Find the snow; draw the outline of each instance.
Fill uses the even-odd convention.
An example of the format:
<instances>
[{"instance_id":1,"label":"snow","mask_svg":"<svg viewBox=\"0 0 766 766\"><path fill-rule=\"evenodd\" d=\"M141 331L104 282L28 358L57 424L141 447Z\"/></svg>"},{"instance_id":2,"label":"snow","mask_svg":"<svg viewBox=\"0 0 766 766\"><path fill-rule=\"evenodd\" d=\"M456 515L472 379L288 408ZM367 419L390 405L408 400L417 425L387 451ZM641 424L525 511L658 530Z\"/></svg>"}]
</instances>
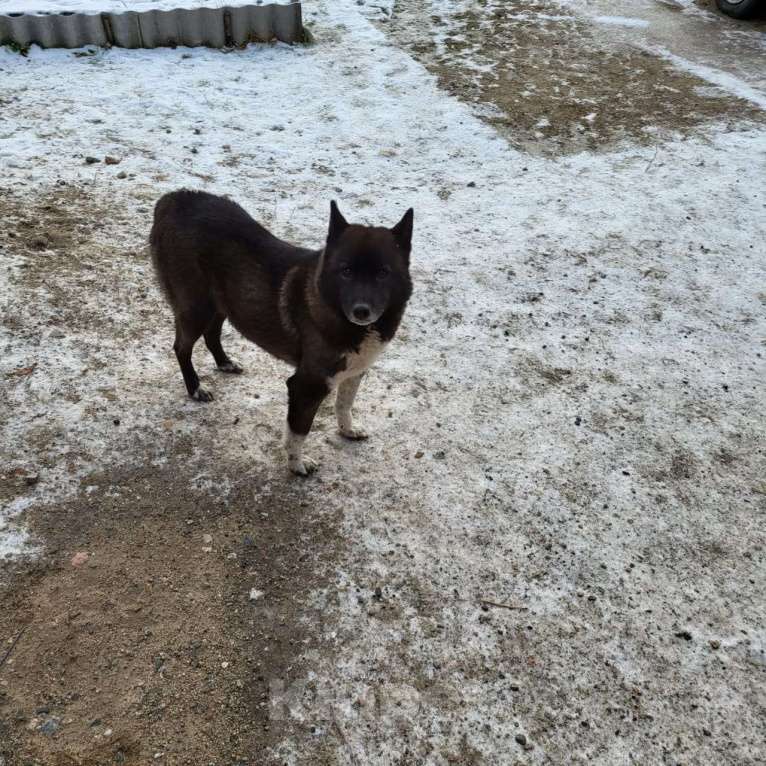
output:
<instances>
[{"instance_id":1,"label":"snow","mask_svg":"<svg viewBox=\"0 0 766 766\"><path fill-rule=\"evenodd\" d=\"M569 674L643 684L645 714L669 727L676 717L664 688L698 691L673 672L710 672L701 650L680 661L661 639L680 623L737 645L746 629L755 649L763 645L764 600L743 604L725 594L758 565L744 562L737 577L721 586L718 571L682 570L704 545L724 544L723 556L737 558L738 542L762 540L755 488L762 479L764 339L764 132L713 125L693 138L549 160L514 151L467 106L445 95L422 65L391 44L352 1L318 2L308 18L339 37L314 47L258 46L226 54L208 50L106 51L78 59L71 52L31 50L28 59L2 51L0 69L6 99L0 136L1 185L34 198L61 180L85 187L111 210L92 246L99 282L69 284L98 322L60 335L50 285L39 287L34 311L19 298L14 309L39 334L0 335L2 373L37 361L40 370L8 392L0 437L7 461L21 460L9 450L33 441L41 412L51 430L67 434L35 453L46 468L24 501L59 502L101 467L162 459L162 422L172 415L175 430L214 429L217 471L242 470L242 442L252 475L281 476L277 445L284 413L284 368L230 334L233 358L253 361L208 414L185 400L156 290L140 299L152 278L143 249L153 202L165 191L187 185L233 196L277 232L309 244L322 242L331 197L351 219L392 225L411 204L416 214L413 262L416 291L400 336L365 381L356 410L374 438L353 454L319 432L310 436L311 453L322 461L324 507L343 509L346 550L332 590L314 594L327 608L327 643L335 650L316 666L316 684L344 724L351 756L339 748L336 762L390 763L417 742L455 749L463 732L494 763L508 753L499 733L522 731L534 703L559 726L584 700L560 701ZM506 705L497 666L512 674L532 660L545 680L540 700ZM368 617L352 597L378 581L400 596L402 614L389 625ZM523 622L481 622L481 598L525 606ZM627 763L639 740L608 735L595 763ZM757 724L745 689L724 689L743 727ZM765 108L764 96L706 69L703 77ZM120 334L135 325L139 306L151 317L154 345ZM668 477L669 464L687 457L701 473L678 488ZM20 265L4 262L0 287L11 300L19 289ZM23 552L24 536L14 527L0 527L0 552ZM456 674L436 689L447 705L416 686L439 677L440 667ZM736 475L717 467L712 453L725 448L738 456ZM119 166L84 165L84 156L119 155ZM279 755L290 763L302 762L296 745L286 738ZM334 480L355 478L358 497L332 489ZM121 428L110 428L92 412L120 412ZM240 424L216 432L222 412L237 412ZM102 252L122 257L119 274L101 265ZM746 763L756 750L742 743L733 755ZM559 762L573 743L563 742L547 762ZM368 661L379 667L380 684L368 681ZM659 762L660 744L646 752L645 762ZM104 400L103 390L118 392L118 405ZM311 708L297 712L313 721L322 712ZM529 762L542 763L547 754L537 748ZM351 704L367 694L378 706ZM61 398L68 384L78 395Z\"/></svg>"},{"instance_id":2,"label":"snow","mask_svg":"<svg viewBox=\"0 0 766 766\"><path fill-rule=\"evenodd\" d=\"M592 17L594 21L601 24L620 26L627 27L644 28L649 26L649 22L643 19L619 16L610 16L600 15Z\"/></svg>"},{"instance_id":3,"label":"snow","mask_svg":"<svg viewBox=\"0 0 766 766\"><path fill-rule=\"evenodd\" d=\"M665 48L658 46L645 46L646 50L666 59L679 69L690 73L710 83L739 98L752 103L761 109L766 110L766 93L744 82L740 78L711 66L694 62L672 53Z\"/></svg>"},{"instance_id":4,"label":"snow","mask_svg":"<svg viewBox=\"0 0 766 766\"><path fill-rule=\"evenodd\" d=\"M34 503L34 499L30 497L23 497L9 503L0 509L0 560L17 556L23 552L31 552L29 537L25 530L10 526L10 522L20 513Z\"/></svg>"}]
</instances>

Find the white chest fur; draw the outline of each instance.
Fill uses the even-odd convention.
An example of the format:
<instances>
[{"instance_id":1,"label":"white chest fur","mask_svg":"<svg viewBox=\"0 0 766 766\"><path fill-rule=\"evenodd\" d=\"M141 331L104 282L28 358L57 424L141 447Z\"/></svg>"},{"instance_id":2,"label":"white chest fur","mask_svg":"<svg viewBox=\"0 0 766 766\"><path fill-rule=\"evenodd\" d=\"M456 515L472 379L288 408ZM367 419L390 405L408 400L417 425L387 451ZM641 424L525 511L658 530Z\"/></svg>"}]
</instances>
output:
<instances>
[{"instance_id":1,"label":"white chest fur","mask_svg":"<svg viewBox=\"0 0 766 766\"><path fill-rule=\"evenodd\" d=\"M329 387L333 389L344 380L361 375L372 365L385 349L387 344L382 342L377 332L371 331L367 335L357 351L348 353L345 357L345 368L327 381Z\"/></svg>"}]
</instances>

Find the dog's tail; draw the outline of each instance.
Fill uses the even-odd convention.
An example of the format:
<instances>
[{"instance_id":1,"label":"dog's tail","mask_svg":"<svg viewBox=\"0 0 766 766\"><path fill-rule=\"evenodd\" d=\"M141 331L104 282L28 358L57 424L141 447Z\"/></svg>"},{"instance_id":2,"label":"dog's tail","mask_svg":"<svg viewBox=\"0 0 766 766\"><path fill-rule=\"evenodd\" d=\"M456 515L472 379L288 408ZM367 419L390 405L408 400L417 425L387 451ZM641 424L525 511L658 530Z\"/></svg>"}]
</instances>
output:
<instances>
[{"instance_id":1,"label":"dog's tail","mask_svg":"<svg viewBox=\"0 0 766 766\"><path fill-rule=\"evenodd\" d=\"M167 255L166 251L167 244L163 241L167 239L168 219L175 206L174 192L162 196L157 202L154 209L153 224L149 236L151 258L157 280L168 301L173 304L173 294L165 263Z\"/></svg>"},{"instance_id":2,"label":"dog's tail","mask_svg":"<svg viewBox=\"0 0 766 766\"><path fill-rule=\"evenodd\" d=\"M159 247L161 230L163 220L173 207L174 203L173 194L164 194L157 202L154 209L153 220L153 224L149 236L149 240L152 251Z\"/></svg>"}]
</instances>

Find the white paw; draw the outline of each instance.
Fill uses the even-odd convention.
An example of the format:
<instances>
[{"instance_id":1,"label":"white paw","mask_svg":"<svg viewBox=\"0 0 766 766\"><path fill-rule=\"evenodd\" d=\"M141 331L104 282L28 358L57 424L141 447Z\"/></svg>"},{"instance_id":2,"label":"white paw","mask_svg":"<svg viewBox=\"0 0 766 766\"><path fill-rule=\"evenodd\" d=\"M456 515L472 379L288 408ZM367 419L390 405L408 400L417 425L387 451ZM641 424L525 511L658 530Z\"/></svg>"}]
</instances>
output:
<instances>
[{"instance_id":1,"label":"white paw","mask_svg":"<svg viewBox=\"0 0 766 766\"><path fill-rule=\"evenodd\" d=\"M294 474L305 477L315 472L319 468L319 463L306 455L299 458L288 458L288 464L289 470Z\"/></svg>"},{"instance_id":2,"label":"white paw","mask_svg":"<svg viewBox=\"0 0 766 766\"><path fill-rule=\"evenodd\" d=\"M351 426L339 426L339 431L342 436L350 440L364 440L369 438L369 434L362 428Z\"/></svg>"}]
</instances>

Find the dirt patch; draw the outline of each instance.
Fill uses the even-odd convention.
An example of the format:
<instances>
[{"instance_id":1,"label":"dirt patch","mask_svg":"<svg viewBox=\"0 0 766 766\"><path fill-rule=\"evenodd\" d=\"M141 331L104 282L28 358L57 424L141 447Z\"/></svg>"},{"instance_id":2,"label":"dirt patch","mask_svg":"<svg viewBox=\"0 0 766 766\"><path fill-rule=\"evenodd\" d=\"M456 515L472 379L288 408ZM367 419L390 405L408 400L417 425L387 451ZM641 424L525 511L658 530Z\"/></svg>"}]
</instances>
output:
<instances>
[{"instance_id":1,"label":"dirt patch","mask_svg":"<svg viewBox=\"0 0 766 766\"><path fill-rule=\"evenodd\" d=\"M8 566L0 586L0 636L5 640L22 635L0 673L0 752L7 766L65 766L87 764L245 764L270 762L269 748L285 734L278 693L306 674L306 657L321 643L322 606L306 602L309 592L325 586L338 545L336 513L312 513L308 497L294 484L267 490L243 478L228 485L224 498L197 489L190 444L178 444L165 467L115 471L87 478L81 494L70 502L29 511L25 519L33 534L48 543L44 560ZM295 733L309 726L289 721Z\"/></svg>"},{"instance_id":2,"label":"dirt patch","mask_svg":"<svg viewBox=\"0 0 766 766\"><path fill-rule=\"evenodd\" d=\"M104 312L103 297L107 288L115 298L114 305L121 303L129 310L133 301L147 294L147 286L136 295L124 287L135 263L144 261L146 232L134 232L131 238L138 246L132 249L115 244L126 239L112 236L125 220L86 186L59 181L56 186L42 191L30 201L12 189L0 188L0 218L4 223L0 236L0 247L13 254L17 264L11 279L22 288L5 308L4 320L16 331L30 330L29 324L23 320L31 302L38 304L43 294L47 311L38 313L35 329L39 335L42 327L73 328L104 328L104 323L112 323L112 332L133 337L143 328L140 324L129 329L124 323L115 320L114 312Z\"/></svg>"},{"instance_id":3,"label":"dirt patch","mask_svg":"<svg viewBox=\"0 0 766 766\"><path fill-rule=\"evenodd\" d=\"M4 242L26 252L41 252L60 251L76 242L83 244L87 242L89 235L99 223L92 213L104 213L94 209L95 202L84 187L60 182L58 186L34 199L32 204L24 204L13 190L0 188L0 203L2 207L4 226L0 236Z\"/></svg>"},{"instance_id":4,"label":"dirt patch","mask_svg":"<svg viewBox=\"0 0 766 766\"><path fill-rule=\"evenodd\" d=\"M439 0L397 0L391 19L380 26L438 77L440 86L474 107L480 117L497 128L514 146L537 154L552 155L585 150L602 151L624 140L647 145L672 134L685 134L712 120L762 119L755 107L710 88L708 83L680 71L662 59L623 42L610 39L608 30L592 25L556 4L529 0L508 3L492 0L447 5Z\"/></svg>"}]
</instances>

